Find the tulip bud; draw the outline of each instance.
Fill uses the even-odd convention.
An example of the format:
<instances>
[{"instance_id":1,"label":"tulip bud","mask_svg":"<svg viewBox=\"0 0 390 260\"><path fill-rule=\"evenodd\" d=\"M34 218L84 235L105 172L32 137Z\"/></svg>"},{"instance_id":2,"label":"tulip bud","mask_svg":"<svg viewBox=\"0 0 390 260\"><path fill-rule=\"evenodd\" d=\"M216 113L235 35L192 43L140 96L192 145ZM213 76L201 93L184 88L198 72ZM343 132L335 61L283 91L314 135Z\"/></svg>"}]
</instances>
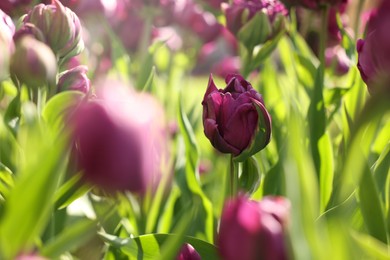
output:
<instances>
[{"instance_id":1,"label":"tulip bud","mask_svg":"<svg viewBox=\"0 0 390 260\"><path fill-rule=\"evenodd\" d=\"M246 81L239 75L230 74L225 79L227 86L223 89L218 89L214 83L211 74L209 81L207 90L202 101L203 109L203 119L204 133L216 149L223 153L230 153L235 156L237 160L243 160L261 150L269 143L271 135L271 117L266 109L261 95L253 89L250 83Z\"/></svg>"},{"instance_id":2,"label":"tulip bud","mask_svg":"<svg viewBox=\"0 0 390 260\"><path fill-rule=\"evenodd\" d=\"M239 40L244 43L245 46L250 49L257 45L262 44L269 39L276 35L280 31L284 29L284 17L289 13L283 4L277 0L251 0L247 1L239 0L240 1L235 1L230 5L224 3L223 7L227 23L227 27L234 35L238 36Z\"/></svg>"},{"instance_id":3,"label":"tulip bud","mask_svg":"<svg viewBox=\"0 0 390 260\"><path fill-rule=\"evenodd\" d=\"M185 243L181 248L179 254L177 255L176 260L201 260L201 258L199 254L193 247L193 246L187 243Z\"/></svg>"},{"instance_id":4,"label":"tulip bud","mask_svg":"<svg viewBox=\"0 0 390 260\"><path fill-rule=\"evenodd\" d=\"M7 76L8 72L9 62L11 53L14 51L14 47L13 36L15 29L14 25L11 18L6 14L2 11L0 9L0 49L1 53L0 58L0 80L4 79Z\"/></svg>"},{"instance_id":5,"label":"tulip bud","mask_svg":"<svg viewBox=\"0 0 390 260\"><path fill-rule=\"evenodd\" d=\"M365 39L361 39L357 41L358 62L357 66L360 72L362 78L367 85L370 94L386 89L390 90L390 78L389 74L390 66L390 36L388 32L388 29L390 25L390 5L389 1L383 1L379 8L370 17L367 24Z\"/></svg>"},{"instance_id":6,"label":"tulip bud","mask_svg":"<svg viewBox=\"0 0 390 260\"><path fill-rule=\"evenodd\" d=\"M241 259L242 260L253 260L262 259L283 260L288 258L284 237L285 229L282 222L288 217L289 202L282 198L266 198L259 202L250 200L242 195L237 198L233 199L226 202L222 212L219 233L217 239L218 248L222 259L229 260Z\"/></svg>"},{"instance_id":7,"label":"tulip bud","mask_svg":"<svg viewBox=\"0 0 390 260\"><path fill-rule=\"evenodd\" d=\"M161 168L164 157L166 136L163 118L163 111L159 104L149 95L132 93L126 88L119 85L111 84L97 90L98 99L80 105L70 119L70 123L73 139L77 147L76 160L83 173L84 180L108 192L125 191L125 190L141 194L152 188L161 175Z\"/></svg>"},{"instance_id":8,"label":"tulip bud","mask_svg":"<svg viewBox=\"0 0 390 260\"><path fill-rule=\"evenodd\" d=\"M53 52L47 45L29 36L25 36L17 42L15 51L11 58L10 67L10 71L11 75L16 77L20 82L25 84L30 87L42 87L47 84L50 86L54 85L56 80L57 66L57 62Z\"/></svg>"},{"instance_id":9,"label":"tulip bud","mask_svg":"<svg viewBox=\"0 0 390 260\"><path fill-rule=\"evenodd\" d=\"M57 57L64 60L77 55L83 50L84 44L81 35L81 25L79 19L75 13L68 8L63 6L58 0L54 0L54 4L47 5L41 4L34 7L27 15L22 22L33 24L41 31L45 38L45 42L50 46Z\"/></svg>"},{"instance_id":10,"label":"tulip bud","mask_svg":"<svg viewBox=\"0 0 390 260\"><path fill-rule=\"evenodd\" d=\"M85 66L80 65L71 69L67 70L59 75L59 78L57 86L57 92L63 92L61 91L71 90L80 91L84 93L88 93L90 88L90 81L87 76L86 73L89 69Z\"/></svg>"}]
</instances>

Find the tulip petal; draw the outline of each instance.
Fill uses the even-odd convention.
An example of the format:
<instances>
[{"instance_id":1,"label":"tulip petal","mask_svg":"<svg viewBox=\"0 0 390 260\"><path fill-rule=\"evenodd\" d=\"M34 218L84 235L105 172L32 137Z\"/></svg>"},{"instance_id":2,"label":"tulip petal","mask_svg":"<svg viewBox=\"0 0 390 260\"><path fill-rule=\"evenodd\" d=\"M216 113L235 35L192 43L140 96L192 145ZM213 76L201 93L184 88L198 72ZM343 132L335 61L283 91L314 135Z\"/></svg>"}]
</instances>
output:
<instances>
[{"instance_id":1,"label":"tulip petal","mask_svg":"<svg viewBox=\"0 0 390 260\"><path fill-rule=\"evenodd\" d=\"M238 149L227 143L221 135L218 129L218 126L214 120L210 119L206 119L204 122L204 128L205 134L210 140L213 146L221 152L223 153L227 153L238 154L240 151Z\"/></svg>"}]
</instances>

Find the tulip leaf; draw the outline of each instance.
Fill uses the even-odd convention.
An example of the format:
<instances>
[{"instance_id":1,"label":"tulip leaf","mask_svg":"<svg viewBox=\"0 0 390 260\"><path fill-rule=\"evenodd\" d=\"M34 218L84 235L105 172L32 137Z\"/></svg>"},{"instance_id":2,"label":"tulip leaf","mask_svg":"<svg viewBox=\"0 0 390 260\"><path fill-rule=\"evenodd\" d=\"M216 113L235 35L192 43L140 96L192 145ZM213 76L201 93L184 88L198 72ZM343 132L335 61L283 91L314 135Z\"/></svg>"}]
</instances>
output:
<instances>
[{"instance_id":1,"label":"tulip leaf","mask_svg":"<svg viewBox=\"0 0 390 260\"><path fill-rule=\"evenodd\" d=\"M376 239L366 234L354 232L352 232L352 237L360 248L364 250L365 254L368 258L366 259L371 259L386 260L390 259L390 255L389 250L387 245Z\"/></svg>"},{"instance_id":2,"label":"tulip leaf","mask_svg":"<svg viewBox=\"0 0 390 260\"><path fill-rule=\"evenodd\" d=\"M272 30L270 22L267 14L263 12L257 12L255 16L251 19L239 30L238 34L238 38L244 45L248 50L252 50L257 45L264 43L271 34Z\"/></svg>"},{"instance_id":3,"label":"tulip leaf","mask_svg":"<svg viewBox=\"0 0 390 260\"><path fill-rule=\"evenodd\" d=\"M260 170L258 164L256 160L253 156L251 156L242 163L242 171L240 176L239 177L239 188L242 189L251 194L256 191L260 184L261 175Z\"/></svg>"},{"instance_id":4,"label":"tulip leaf","mask_svg":"<svg viewBox=\"0 0 390 260\"><path fill-rule=\"evenodd\" d=\"M382 207L378 190L373 177L369 169L363 170L363 172L359 187L359 192L360 206L365 224L368 231L372 236L386 244L387 242L386 226L383 208Z\"/></svg>"},{"instance_id":5,"label":"tulip leaf","mask_svg":"<svg viewBox=\"0 0 390 260\"><path fill-rule=\"evenodd\" d=\"M243 162L253 155L260 151L261 150L268 144L269 138L270 132L269 134L270 129L267 129L266 125L271 123L270 122L266 122L266 119L263 112L265 110L265 106L261 107L261 104L259 104L255 102L253 102L254 105L257 111L258 117L258 128L255 133L254 136L254 140L252 140L251 145L237 156L232 159L236 162Z\"/></svg>"},{"instance_id":6,"label":"tulip leaf","mask_svg":"<svg viewBox=\"0 0 390 260\"><path fill-rule=\"evenodd\" d=\"M55 208L60 209L64 208L70 204L75 200L82 196L90 190L92 188L88 185L84 184L80 181L81 179L81 175L80 173L75 175L71 178L58 189L57 190L55 194Z\"/></svg>"},{"instance_id":7,"label":"tulip leaf","mask_svg":"<svg viewBox=\"0 0 390 260\"><path fill-rule=\"evenodd\" d=\"M152 234L142 235L137 237L131 238L125 238L125 239L110 235L101 233L99 235L103 240L105 242L114 247L119 248L131 259L146 259L144 260L153 259L161 259L161 250L164 245L168 240L176 237L178 235L172 234ZM200 255L202 259L219 259L216 247L213 245L206 242L193 237L187 236L183 238L182 242L191 244Z\"/></svg>"},{"instance_id":8,"label":"tulip leaf","mask_svg":"<svg viewBox=\"0 0 390 260\"><path fill-rule=\"evenodd\" d=\"M82 219L71 225L62 232L57 236L47 243L40 251L42 255L51 259L58 258L62 254L66 252L77 248L90 239L96 234L97 226L97 220Z\"/></svg>"},{"instance_id":9,"label":"tulip leaf","mask_svg":"<svg viewBox=\"0 0 390 260\"><path fill-rule=\"evenodd\" d=\"M41 145L34 145L34 151L31 151L32 147L27 146L26 153L35 153L34 157L32 156L27 160L18 174L18 178L15 182L15 186L11 191L4 206L6 208L0 221L0 255L5 259L12 259L21 251L30 251L38 237L43 231L50 216L51 209L53 205L53 195L64 170L67 160L63 138L55 140L51 138L51 134L40 132L43 126L34 126L25 133L30 143L39 140ZM45 160L39 160L38 158L45 158ZM23 128L22 132L26 131Z\"/></svg>"},{"instance_id":10,"label":"tulip leaf","mask_svg":"<svg viewBox=\"0 0 390 260\"><path fill-rule=\"evenodd\" d=\"M85 96L82 92L76 91L64 91L54 96L47 102L42 111L42 116L50 127L52 127L53 131L56 131L60 132L64 130L64 126L66 125L65 116L74 109L77 105Z\"/></svg>"},{"instance_id":11,"label":"tulip leaf","mask_svg":"<svg viewBox=\"0 0 390 260\"><path fill-rule=\"evenodd\" d=\"M376 185L378 186L378 191L379 193L384 195L385 194L386 184L386 179L389 178L390 174L390 141L385 148L376 162L375 161L373 172L374 170L374 177L376 181Z\"/></svg>"}]
</instances>

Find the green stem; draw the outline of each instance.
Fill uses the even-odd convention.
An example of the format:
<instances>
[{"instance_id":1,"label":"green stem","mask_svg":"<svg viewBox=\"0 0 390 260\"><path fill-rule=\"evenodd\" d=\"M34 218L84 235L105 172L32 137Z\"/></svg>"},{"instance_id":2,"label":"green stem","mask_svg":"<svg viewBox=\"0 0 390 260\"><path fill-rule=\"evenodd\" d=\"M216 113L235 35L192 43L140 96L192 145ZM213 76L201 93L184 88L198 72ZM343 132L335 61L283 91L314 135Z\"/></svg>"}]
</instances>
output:
<instances>
[{"instance_id":1,"label":"green stem","mask_svg":"<svg viewBox=\"0 0 390 260\"><path fill-rule=\"evenodd\" d=\"M233 155L231 155L230 160L230 173L229 192L229 196L233 198L237 196L238 192L238 163L234 162L233 157Z\"/></svg>"},{"instance_id":2,"label":"green stem","mask_svg":"<svg viewBox=\"0 0 390 260\"><path fill-rule=\"evenodd\" d=\"M321 25L320 38L319 55L320 65L321 65L323 69L322 71L324 72L325 64L325 51L327 43L328 33L328 23L329 9L329 5L325 5L321 11L322 11L321 14L322 15L321 20Z\"/></svg>"}]
</instances>

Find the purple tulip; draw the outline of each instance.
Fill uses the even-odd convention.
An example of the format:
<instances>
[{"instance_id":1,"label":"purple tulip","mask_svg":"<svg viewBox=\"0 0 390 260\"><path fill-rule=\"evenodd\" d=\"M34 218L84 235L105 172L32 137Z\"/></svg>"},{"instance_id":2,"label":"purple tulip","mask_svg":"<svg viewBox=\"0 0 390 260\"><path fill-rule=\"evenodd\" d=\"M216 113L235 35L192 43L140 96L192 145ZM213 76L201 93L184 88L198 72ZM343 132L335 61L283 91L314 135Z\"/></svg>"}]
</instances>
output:
<instances>
[{"instance_id":1,"label":"purple tulip","mask_svg":"<svg viewBox=\"0 0 390 260\"><path fill-rule=\"evenodd\" d=\"M107 83L97 91L97 99L80 105L71 117L72 135L77 147L76 159L86 181L108 192L129 191L139 194L144 194L148 189L153 189L161 176L162 164L165 154L166 133L163 110L151 95L133 93L117 83Z\"/></svg>"},{"instance_id":2,"label":"purple tulip","mask_svg":"<svg viewBox=\"0 0 390 260\"><path fill-rule=\"evenodd\" d=\"M185 0L180 4L176 4L174 12L175 16L175 20L178 24L191 31L199 37L204 42L208 42L212 41L217 38L220 34L222 29L222 25L218 23L217 19L212 13L205 11L197 4L191 0Z\"/></svg>"},{"instance_id":3,"label":"purple tulip","mask_svg":"<svg viewBox=\"0 0 390 260\"><path fill-rule=\"evenodd\" d=\"M15 16L24 10L32 1L33 0L1 0L0 3L0 8L1 10L9 15Z\"/></svg>"},{"instance_id":4,"label":"purple tulip","mask_svg":"<svg viewBox=\"0 0 390 260\"><path fill-rule=\"evenodd\" d=\"M276 16L280 14L285 16L289 13L283 4L277 0L234 0L231 5L225 5L224 8L227 23L227 27L233 34L237 35L237 34L244 24L251 20L256 14L256 13L263 12L268 16L271 23L275 20Z\"/></svg>"},{"instance_id":5,"label":"purple tulip","mask_svg":"<svg viewBox=\"0 0 390 260\"><path fill-rule=\"evenodd\" d=\"M329 67L333 68L333 73L334 71L335 75L341 76L347 74L349 70L351 62L345 51L341 46L337 45L336 46L327 48L325 51L325 58L326 66Z\"/></svg>"},{"instance_id":6,"label":"purple tulip","mask_svg":"<svg viewBox=\"0 0 390 260\"><path fill-rule=\"evenodd\" d=\"M57 85L57 92L60 92L68 90L72 90L79 91L84 93L88 93L90 88L90 81L87 76L86 74L88 70L89 69L85 66L81 65L68 70L67 70L59 75L59 79Z\"/></svg>"},{"instance_id":7,"label":"purple tulip","mask_svg":"<svg viewBox=\"0 0 390 260\"><path fill-rule=\"evenodd\" d=\"M30 36L23 36L16 44L15 51L11 57L10 66L10 73L20 81L30 87L43 87L48 84L50 86L55 85L57 70L57 61L55 56L51 49L45 44Z\"/></svg>"},{"instance_id":8,"label":"purple tulip","mask_svg":"<svg viewBox=\"0 0 390 260\"><path fill-rule=\"evenodd\" d=\"M362 78L367 85L368 91L372 94L383 87L389 89L390 83L390 78L389 74L390 66L390 36L388 32L388 29L390 25L390 5L389 1L383 1L381 5L370 17L367 24L365 39L359 39L357 43L358 61L357 65Z\"/></svg>"},{"instance_id":9,"label":"purple tulip","mask_svg":"<svg viewBox=\"0 0 390 260\"><path fill-rule=\"evenodd\" d=\"M252 155L262 149L269 143L271 135L271 117L266 109L261 95L253 89L250 83L245 80L239 75L230 74L225 79L227 86L223 89L218 90L213 80L211 74L207 89L202 102L203 108L203 120L204 132L206 136L217 150L224 153L230 153L235 156L237 156L247 149ZM253 147L254 140L261 140Z\"/></svg>"},{"instance_id":10,"label":"purple tulip","mask_svg":"<svg viewBox=\"0 0 390 260\"><path fill-rule=\"evenodd\" d=\"M219 233L217 239L217 243L220 254L224 260L255 260L259 259L272 260L281 260L288 259L287 254L286 246L284 241L285 223L288 219L289 211L289 203L286 199L279 197L267 197L259 202L251 200L244 196L240 196L226 202L222 212Z\"/></svg>"},{"instance_id":11,"label":"purple tulip","mask_svg":"<svg viewBox=\"0 0 390 260\"><path fill-rule=\"evenodd\" d=\"M45 4L40 4L34 7L27 15L24 19L22 23L30 23L35 25L42 33L45 38L46 44L50 46L59 59L66 59L78 55L83 50L84 44L81 35L81 25L79 19L75 13L68 8L63 6L58 0L53 0L54 4L44 5Z\"/></svg>"},{"instance_id":12,"label":"purple tulip","mask_svg":"<svg viewBox=\"0 0 390 260\"><path fill-rule=\"evenodd\" d=\"M201 258L199 254L194 248L193 246L187 243L185 243L181 248L179 253L176 258L176 260L201 260Z\"/></svg>"}]
</instances>

